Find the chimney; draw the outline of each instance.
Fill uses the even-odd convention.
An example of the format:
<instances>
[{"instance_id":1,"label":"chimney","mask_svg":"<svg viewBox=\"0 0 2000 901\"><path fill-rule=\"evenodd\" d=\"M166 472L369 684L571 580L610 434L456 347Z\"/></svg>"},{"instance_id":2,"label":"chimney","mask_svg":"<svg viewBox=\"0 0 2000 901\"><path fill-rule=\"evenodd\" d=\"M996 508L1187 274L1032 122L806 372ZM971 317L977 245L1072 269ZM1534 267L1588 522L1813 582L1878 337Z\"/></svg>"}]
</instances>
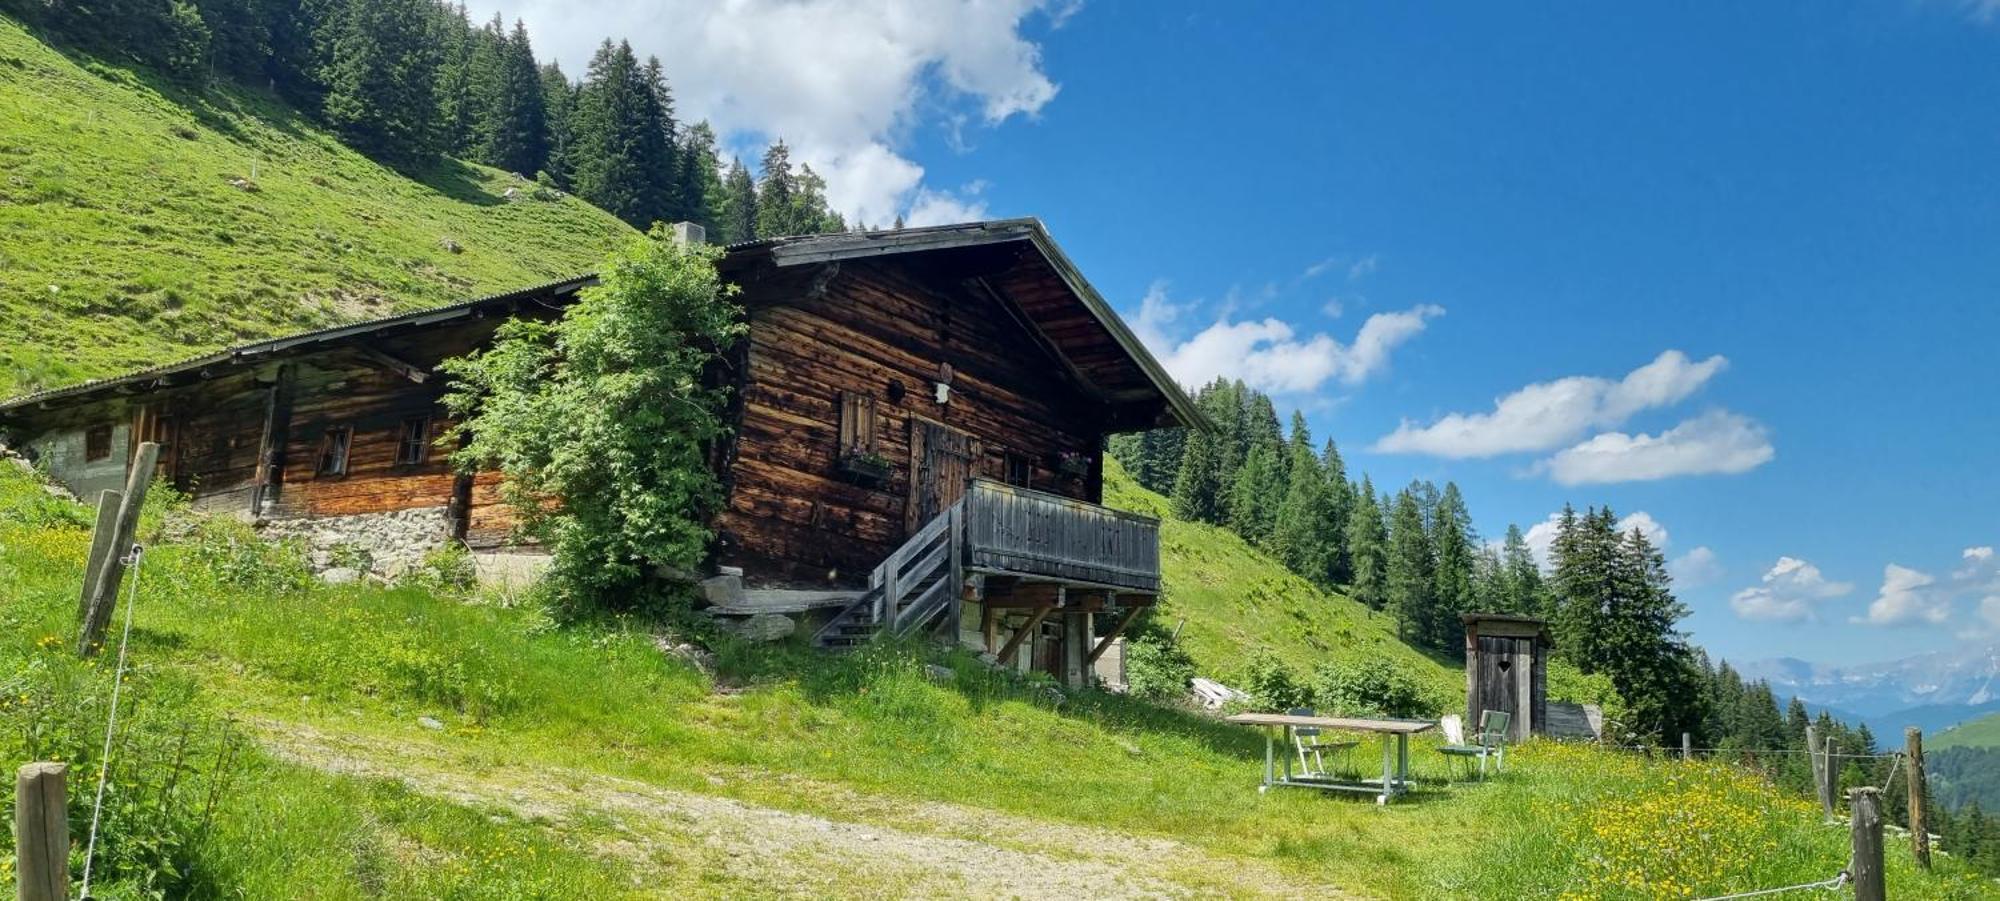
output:
<instances>
[{"instance_id":1,"label":"chimney","mask_svg":"<svg viewBox=\"0 0 2000 901\"><path fill-rule=\"evenodd\" d=\"M683 221L672 224L672 235L675 243L682 246L704 244L705 240L705 230L701 225L691 222Z\"/></svg>"}]
</instances>

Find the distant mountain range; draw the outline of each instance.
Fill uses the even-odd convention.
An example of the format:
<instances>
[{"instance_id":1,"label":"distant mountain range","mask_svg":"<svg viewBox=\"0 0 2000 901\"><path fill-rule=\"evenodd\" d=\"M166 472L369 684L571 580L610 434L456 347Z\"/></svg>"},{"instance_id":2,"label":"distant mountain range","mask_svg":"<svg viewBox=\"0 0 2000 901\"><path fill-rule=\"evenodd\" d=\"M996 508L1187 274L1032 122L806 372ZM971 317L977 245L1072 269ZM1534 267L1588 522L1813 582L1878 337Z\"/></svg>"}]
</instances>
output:
<instances>
[{"instance_id":1,"label":"distant mountain range","mask_svg":"<svg viewBox=\"0 0 2000 901\"><path fill-rule=\"evenodd\" d=\"M1780 700L1795 695L1815 711L1826 710L1840 720L1864 722L1884 744L1913 724L1928 734L2000 709L2000 645L1968 645L1880 663L1845 666L1818 664L1794 658L1779 658L1736 665L1746 680L1767 679Z\"/></svg>"}]
</instances>

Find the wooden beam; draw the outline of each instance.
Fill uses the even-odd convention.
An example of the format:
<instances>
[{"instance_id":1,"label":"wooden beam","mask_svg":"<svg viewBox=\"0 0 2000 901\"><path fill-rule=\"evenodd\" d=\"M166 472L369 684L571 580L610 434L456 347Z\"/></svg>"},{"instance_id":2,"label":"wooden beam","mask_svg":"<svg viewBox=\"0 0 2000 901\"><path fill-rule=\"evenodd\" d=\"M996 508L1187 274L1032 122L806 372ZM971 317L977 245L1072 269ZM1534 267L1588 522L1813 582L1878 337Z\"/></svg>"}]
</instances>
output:
<instances>
[{"instance_id":1,"label":"wooden beam","mask_svg":"<svg viewBox=\"0 0 2000 901\"><path fill-rule=\"evenodd\" d=\"M1084 662L1086 668L1092 666L1097 660L1134 620L1143 608L1134 606L1127 608L1125 613L1117 622L1111 632L1104 636L1086 656Z\"/></svg>"},{"instance_id":2,"label":"wooden beam","mask_svg":"<svg viewBox=\"0 0 2000 901\"><path fill-rule=\"evenodd\" d=\"M998 660L1004 663L1010 660L1021 644L1058 605L1055 603L1048 603L1037 608L1025 624L1014 633L996 656Z\"/></svg>"},{"instance_id":3,"label":"wooden beam","mask_svg":"<svg viewBox=\"0 0 2000 901\"><path fill-rule=\"evenodd\" d=\"M426 369L375 348L365 345L356 345L352 348L362 357L410 380L420 384L426 381L430 373Z\"/></svg>"}]
</instances>

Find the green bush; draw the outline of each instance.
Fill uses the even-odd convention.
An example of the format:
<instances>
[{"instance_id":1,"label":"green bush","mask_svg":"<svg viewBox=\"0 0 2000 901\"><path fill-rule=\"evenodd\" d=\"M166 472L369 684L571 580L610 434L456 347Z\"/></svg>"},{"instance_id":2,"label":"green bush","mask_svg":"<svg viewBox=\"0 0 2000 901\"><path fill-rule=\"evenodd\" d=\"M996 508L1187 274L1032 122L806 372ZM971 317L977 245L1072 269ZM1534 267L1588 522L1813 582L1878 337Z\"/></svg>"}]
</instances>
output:
<instances>
[{"instance_id":1,"label":"green bush","mask_svg":"<svg viewBox=\"0 0 2000 901\"><path fill-rule=\"evenodd\" d=\"M1257 652L1244 669L1242 690L1249 695L1248 705L1254 710L1270 712L1305 706L1309 703L1309 693L1294 673L1275 656L1265 652Z\"/></svg>"},{"instance_id":2,"label":"green bush","mask_svg":"<svg viewBox=\"0 0 2000 901\"><path fill-rule=\"evenodd\" d=\"M231 518L195 515L185 521L186 534L179 541L187 546L194 561L217 581L232 586L256 591L279 592L303 590L314 582L302 543L296 539L279 542L263 540L246 525Z\"/></svg>"},{"instance_id":3,"label":"green bush","mask_svg":"<svg viewBox=\"0 0 2000 901\"><path fill-rule=\"evenodd\" d=\"M1189 682L1197 672L1192 659L1166 634L1138 636L1124 645L1127 686L1131 695L1152 700L1176 700L1186 696Z\"/></svg>"},{"instance_id":4,"label":"green bush","mask_svg":"<svg viewBox=\"0 0 2000 901\"><path fill-rule=\"evenodd\" d=\"M428 552L420 564L403 574L400 582L435 594L462 596L476 586L477 574L471 552L462 542L451 541Z\"/></svg>"},{"instance_id":5,"label":"green bush","mask_svg":"<svg viewBox=\"0 0 2000 901\"><path fill-rule=\"evenodd\" d=\"M1442 707L1423 679L1407 665L1389 657L1373 657L1323 664L1315 670L1311 683L1311 693L1316 706L1321 712L1348 716L1435 717Z\"/></svg>"}]
</instances>

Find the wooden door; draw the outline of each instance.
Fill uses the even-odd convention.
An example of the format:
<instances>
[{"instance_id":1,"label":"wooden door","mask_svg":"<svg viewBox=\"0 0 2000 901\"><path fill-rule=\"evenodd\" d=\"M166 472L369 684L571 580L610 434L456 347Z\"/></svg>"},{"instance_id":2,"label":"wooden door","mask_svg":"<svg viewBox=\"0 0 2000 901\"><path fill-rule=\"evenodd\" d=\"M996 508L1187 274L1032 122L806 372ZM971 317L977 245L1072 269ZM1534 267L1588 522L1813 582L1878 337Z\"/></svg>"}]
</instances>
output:
<instances>
[{"instance_id":1,"label":"wooden door","mask_svg":"<svg viewBox=\"0 0 2000 901\"><path fill-rule=\"evenodd\" d=\"M910 421L910 444L911 450L909 494L906 509L906 531L913 532L955 503L965 492L975 457L974 441L966 433L933 421L912 417Z\"/></svg>"},{"instance_id":2,"label":"wooden door","mask_svg":"<svg viewBox=\"0 0 2000 901\"><path fill-rule=\"evenodd\" d=\"M1510 637L1480 636L1478 650L1479 686L1476 709L1469 711L1472 720L1467 724L1469 733L1478 729L1480 718L1485 710L1497 710L1507 712L1516 720L1521 719L1518 686L1520 676L1514 669L1527 663L1530 657L1520 652L1524 640ZM1513 722L1508 729L1513 732Z\"/></svg>"}]
</instances>

